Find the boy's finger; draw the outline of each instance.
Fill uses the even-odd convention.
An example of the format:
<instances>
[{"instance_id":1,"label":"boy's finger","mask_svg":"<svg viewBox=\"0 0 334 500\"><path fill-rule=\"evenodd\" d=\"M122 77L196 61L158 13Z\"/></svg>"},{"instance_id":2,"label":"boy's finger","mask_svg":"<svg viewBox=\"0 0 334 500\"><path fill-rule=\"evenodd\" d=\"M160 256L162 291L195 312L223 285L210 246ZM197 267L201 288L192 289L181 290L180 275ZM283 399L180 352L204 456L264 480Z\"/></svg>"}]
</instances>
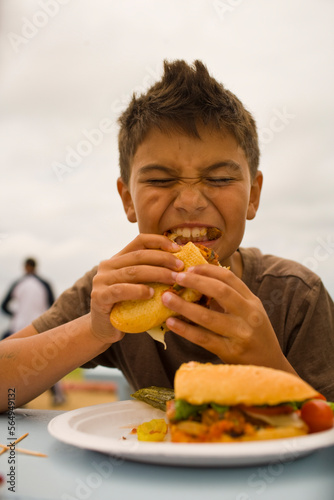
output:
<instances>
[{"instance_id":1,"label":"boy's finger","mask_svg":"<svg viewBox=\"0 0 334 500\"><path fill-rule=\"evenodd\" d=\"M225 283L238 292L242 296L246 299L250 299L254 296L245 283L239 278L230 270L226 268L222 267L202 265L201 266L197 266L188 270L188 272L198 275L210 277L221 281Z\"/></svg>"},{"instance_id":2,"label":"boy's finger","mask_svg":"<svg viewBox=\"0 0 334 500\"><path fill-rule=\"evenodd\" d=\"M180 246L166 237L166 236L155 234L147 234L141 233L130 243L116 255L122 255L136 250L145 249L158 249L167 251L172 252L176 252L180 250Z\"/></svg>"},{"instance_id":3,"label":"boy's finger","mask_svg":"<svg viewBox=\"0 0 334 500\"><path fill-rule=\"evenodd\" d=\"M132 252L117 256L104 262L104 267L106 271L114 269L119 269L127 267L146 265L167 268L177 271L183 270L184 263L170 252L153 250L148 249L144 250L140 249Z\"/></svg>"},{"instance_id":4,"label":"boy's finger","mask_svg":"<svg viewBox=\"0 0 334 500\"><path fill-rule=\"evenodd\" d=\"M190 272L183 272L179 273L176 273L175 278L176 283L183 287L190 288L194 288L208 298L213 298L221 307L223 309L230 314L241 315L247 311L249 306L247 299L234 288L228 284L217 279Z\"/></svg>"},{"instance_id":5,"label":"boy's finger","mask_svg":"<svg viewBox=\"0 0 334 500\"><path fill-rule=\"evenodd\" d=\"M179 314L179 315L188 319L194 324L199 325L212 332L221 336L228 338L232 336L235 327L232 328L232 322L240 324L242 320L229 313L220 312L207 308L195 303L191 303L184 300L182 298L171 292L166 292L162 294L162 301L165 306ZM172 320L169 318L166 325L170 326Z\"/></svg>"},{"instance_id":6,"label":"boy's finger","mask_svg":"<svg viewBox=\"0 0 334 500\"><path fill-rule=\"evenodd\" d=\"M229 354L231 339L226 335L218 334L205 327L200 326L188 323L179 318L171 317L165 322L168 328L175 333L195 344L217 355L222 359L227 358Z\"/></svg>"}]
</instances>

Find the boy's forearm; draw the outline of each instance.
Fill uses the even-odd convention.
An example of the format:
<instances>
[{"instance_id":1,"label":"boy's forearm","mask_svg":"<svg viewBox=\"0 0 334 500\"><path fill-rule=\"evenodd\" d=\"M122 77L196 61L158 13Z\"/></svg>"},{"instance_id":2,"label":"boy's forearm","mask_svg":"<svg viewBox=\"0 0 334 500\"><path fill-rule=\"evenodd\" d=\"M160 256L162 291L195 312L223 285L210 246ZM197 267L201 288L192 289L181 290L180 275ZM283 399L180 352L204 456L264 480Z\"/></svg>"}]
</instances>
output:
<instances>
[{"instance_id":1,"label":"boy's forearm","mask_svg":"<svg viewBox=\"0 0 334 500\"><path fill-rule=\"evenodd\" d=\"M15 402L16 408L30 401L46 390L67 374L107 349L111 345L101 342L91 334L89 314L73 321L43 333L21 338L10 338L0 343L0 413L8 410L8 390L15 391Z\"/></svg>"}]
</instances>

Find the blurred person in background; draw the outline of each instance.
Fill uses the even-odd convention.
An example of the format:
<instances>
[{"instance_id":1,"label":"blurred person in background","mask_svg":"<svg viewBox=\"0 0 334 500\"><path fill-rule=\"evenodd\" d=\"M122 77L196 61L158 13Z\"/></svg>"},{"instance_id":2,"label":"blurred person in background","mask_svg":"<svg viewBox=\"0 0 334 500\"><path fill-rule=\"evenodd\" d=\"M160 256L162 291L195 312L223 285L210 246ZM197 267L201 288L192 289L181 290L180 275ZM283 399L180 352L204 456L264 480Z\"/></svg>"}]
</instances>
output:
<instances>
[{"instance_id":1,"label":"blurred person in background","mask_svg":"<svg viewBox=\"0 0 334 500\"><path fill-rule=\"evenodd\" d=\"M35 259L31 258L27 258L24 263L24 275L13 283L10 287L6 295L1 304L1 308L3 312L11 317L8 331L3 334L2 339L20 330L31 323L31 321L47 310L54 303L54 295L50 284L36 274L37 263Z\"/></svg>"},{"instance_id":2,"label":"blurred person in background","mask_svg":"<svg viewBox=\"0 0 334 500\"><path fill-rule=\"evenodd\" d=\"M5 338L27 326L49 308L54 303L54 294L50 283L36 274L37 267L37 263L35 259L30 257L24 261L24 274L10 286L6 295L1 304L1 310L6 314L10 316L10 321L8 329L2 334L1 339ZM61 404L64 400L64 398L60 384L56 384L50 388L54 405Z\"/></svg>"}]
</instances>

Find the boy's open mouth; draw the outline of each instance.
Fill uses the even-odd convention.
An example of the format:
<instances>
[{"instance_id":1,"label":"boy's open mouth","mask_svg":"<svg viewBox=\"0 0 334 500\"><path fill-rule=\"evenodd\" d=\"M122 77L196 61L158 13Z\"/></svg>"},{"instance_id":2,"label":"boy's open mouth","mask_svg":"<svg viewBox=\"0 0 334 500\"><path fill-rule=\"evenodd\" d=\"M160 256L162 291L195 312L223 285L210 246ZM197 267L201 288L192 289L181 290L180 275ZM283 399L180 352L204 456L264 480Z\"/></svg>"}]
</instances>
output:
<instances>
[{"instance_id":1,"label":"boy's open mouth","mask_svg":"<svg viewBox=\"0 0 334 500\"><path fill-rule=\"evenodd\" d=\"M185 244L189 241L196 242L205 242L217 239L222 235L222 231L217 228L213 227L184 227L180 228L174 228L163 233L170 239L181 245Z\"/></svg>"}]
</instances>

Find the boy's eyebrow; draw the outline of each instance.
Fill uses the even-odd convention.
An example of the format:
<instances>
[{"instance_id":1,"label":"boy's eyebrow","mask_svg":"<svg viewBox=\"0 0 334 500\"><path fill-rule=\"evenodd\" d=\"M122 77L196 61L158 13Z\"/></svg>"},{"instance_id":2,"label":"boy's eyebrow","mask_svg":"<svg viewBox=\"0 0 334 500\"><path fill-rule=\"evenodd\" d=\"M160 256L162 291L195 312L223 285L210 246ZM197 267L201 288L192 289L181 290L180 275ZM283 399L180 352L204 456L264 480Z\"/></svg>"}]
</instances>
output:
<instances>
[{"instance_id":1,"label":"boy's eyebrow","mask_svg":"<svg viewBox=\"0 0 334 500\"><path fill-rule=\"evenodd\" d=\"M204 175L223 167L227 167L232 170L236 172L241 172L242 168L240 164L233 160L223 160L225 161L220 161L204 168L202 172ZM176 173L176 171L174 168L154 163L143 166L139 170L138 174L143 174L158 170L164 173L172 175Z\"/></svg>"},{"instance_id":2,"label":"boy's eyebrow","mask_svg":"<svg viewBox=\"0 0 334 500\"><path fill-rule=\"evenodd\" d=\"M223 167L227 167L231 170L236 171L234 172L239 172L243 169L242 168L240 164L234 160L223 160L225 161L221 161L209 166L204 169L204 172L208 173L214 170L216 170Z\"/></svg>"},{"instance_id":3,"label":"boy's eyebrow","mask_svg":"<svg viewBox=\"0 0 334 500\"><path fill-rule=\"evenodd\" d=\"M165 173L169 173L174 172L174 169L158 164L149 164L140 168L138 172L140 174L144 174L148 172L148 173L152 171L158 170Z\"/></svg>"}]
</instances>

